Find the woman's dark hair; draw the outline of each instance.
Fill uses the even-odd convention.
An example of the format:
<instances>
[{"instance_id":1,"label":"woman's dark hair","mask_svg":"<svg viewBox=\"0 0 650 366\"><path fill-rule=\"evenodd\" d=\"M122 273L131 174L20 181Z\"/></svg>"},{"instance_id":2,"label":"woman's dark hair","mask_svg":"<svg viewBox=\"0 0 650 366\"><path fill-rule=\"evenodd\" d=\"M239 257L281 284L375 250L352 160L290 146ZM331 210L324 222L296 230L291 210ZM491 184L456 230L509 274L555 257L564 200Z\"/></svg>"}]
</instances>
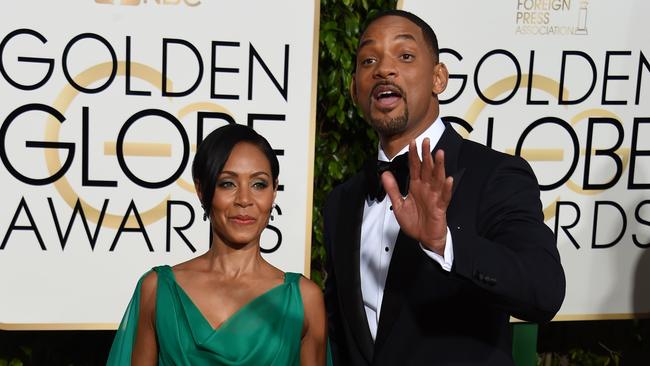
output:
<instances>
[{"instance_id":1,"label":"woman's dark hair","mask_svg":"<svg viewBox=\"0 0 650 366\"><path fill-rule=\"evenodd\" d=\"M235 124L229 124L211 132L199 145L192 164L192 175L194 182L198 184L200 191L201 202L206 214L210 214L212 201L218 176L222 171L226 162L227 161L234 146L241 142L245 142L250 143L258 147L266 157L270 165L274 189L276 186L279 173L279 162L274 152L269 143L266 139L251 128L243 125Z\"/></svg>"}]
</instances>

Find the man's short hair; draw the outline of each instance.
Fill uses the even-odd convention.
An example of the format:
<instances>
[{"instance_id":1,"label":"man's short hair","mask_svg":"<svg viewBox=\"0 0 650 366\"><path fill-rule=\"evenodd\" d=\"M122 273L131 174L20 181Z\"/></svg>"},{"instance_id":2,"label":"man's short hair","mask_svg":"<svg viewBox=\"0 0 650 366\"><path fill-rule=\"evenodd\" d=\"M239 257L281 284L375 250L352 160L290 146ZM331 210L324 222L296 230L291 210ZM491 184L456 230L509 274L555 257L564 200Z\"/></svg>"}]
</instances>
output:
<instances>
[{"instance_id":1,"label":"man's short hair","mask_svg":"<svg viewBox=\"0 0 650 366\"><path fill-rule=\"evenodd\" d=\"M421 29L424 39L431 50L434 57L434 61L437 62L439 58L439 50L438 41L435 33L431 27L426 22L416 15L407 11L394 9L379 12L368 20L361 34L365 33L368 27L378 19L388 16L399 16L407 19L416 25Z\"/></svg>"}]
</instances>

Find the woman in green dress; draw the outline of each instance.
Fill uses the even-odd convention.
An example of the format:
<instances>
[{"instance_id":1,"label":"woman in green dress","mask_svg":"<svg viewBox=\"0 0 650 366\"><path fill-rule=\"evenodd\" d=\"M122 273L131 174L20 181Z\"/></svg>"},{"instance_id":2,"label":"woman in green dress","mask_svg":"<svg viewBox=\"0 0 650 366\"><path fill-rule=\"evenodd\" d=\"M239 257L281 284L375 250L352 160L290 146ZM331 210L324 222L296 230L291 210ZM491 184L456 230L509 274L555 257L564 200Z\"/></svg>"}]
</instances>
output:
<instances>
[{"instance_id":1,"label":"woman in green dress","mask_svg":"<svg viewBox=\"0 0 650 366\"><path fill-rule=\"evenodd\" d=\"M296 273L284 273L267 262L260 254L260 237L269 220L277 190L279 169L278 161L269 143L252 129L241 125L228 125L213 131L199 146L191 169L196 189L205 212L204 219L210 219L212 234L211 247L205 254L173 267L165 266L156 267L141 278L119 328L109 355L108 365L278 365L324 365L326 361L326 318L322 293L316 284Z\"/></svg>"}]
</instances>

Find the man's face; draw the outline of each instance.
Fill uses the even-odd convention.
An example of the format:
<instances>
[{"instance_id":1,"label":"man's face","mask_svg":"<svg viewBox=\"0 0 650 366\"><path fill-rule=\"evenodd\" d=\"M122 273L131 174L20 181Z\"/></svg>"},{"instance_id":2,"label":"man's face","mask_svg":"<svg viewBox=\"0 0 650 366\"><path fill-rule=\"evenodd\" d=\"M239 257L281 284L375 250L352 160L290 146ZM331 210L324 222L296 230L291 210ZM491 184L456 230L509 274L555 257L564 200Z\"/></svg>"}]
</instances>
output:
<instances>
[{"instance_id":1,"label":"man's face","mask_svg":"<svg viewBox=\"0 0 650 366\"><path fill-rule=\"evenodd\" d=\"M427 44L420 28L409 20L398 16L385 16L373 22L366 30L360 40L356 63L356 73L353 78L352 93L367 120L380 135L386 137L410 131L423 130L422 126L432 122L437 116L438 110L437 99L435 95L435 68L441 65L434 58L431 48Z\"/></svg>"}]
</instances>

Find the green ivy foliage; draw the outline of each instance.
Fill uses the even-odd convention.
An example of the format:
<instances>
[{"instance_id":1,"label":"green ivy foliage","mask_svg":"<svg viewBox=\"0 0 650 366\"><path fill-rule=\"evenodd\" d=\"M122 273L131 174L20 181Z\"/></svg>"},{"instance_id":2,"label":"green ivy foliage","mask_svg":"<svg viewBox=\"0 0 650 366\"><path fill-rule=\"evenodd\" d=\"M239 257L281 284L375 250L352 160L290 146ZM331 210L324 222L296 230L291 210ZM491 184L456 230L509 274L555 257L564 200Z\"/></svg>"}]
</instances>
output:
<instances>
[{"instance_id":1,"label":"green ivy foliage","mask_svg":"<svg viewBox=\"0 0 650 366\"><path fill-rule=\"evenodd\" d=\"M353 104L348 91L354 70L357 42L365 21L378 11L395 8L397 0L321 0L319 54L316 125L316 143L314 177L313 226L312 239L311 278L322 287L325 274L324 269L325 253L323 239L323 224L322 211L328 193L337 185L357 172L367 157L376 153L377 139L376 135Z\"/></svg>"}]
</instances>

